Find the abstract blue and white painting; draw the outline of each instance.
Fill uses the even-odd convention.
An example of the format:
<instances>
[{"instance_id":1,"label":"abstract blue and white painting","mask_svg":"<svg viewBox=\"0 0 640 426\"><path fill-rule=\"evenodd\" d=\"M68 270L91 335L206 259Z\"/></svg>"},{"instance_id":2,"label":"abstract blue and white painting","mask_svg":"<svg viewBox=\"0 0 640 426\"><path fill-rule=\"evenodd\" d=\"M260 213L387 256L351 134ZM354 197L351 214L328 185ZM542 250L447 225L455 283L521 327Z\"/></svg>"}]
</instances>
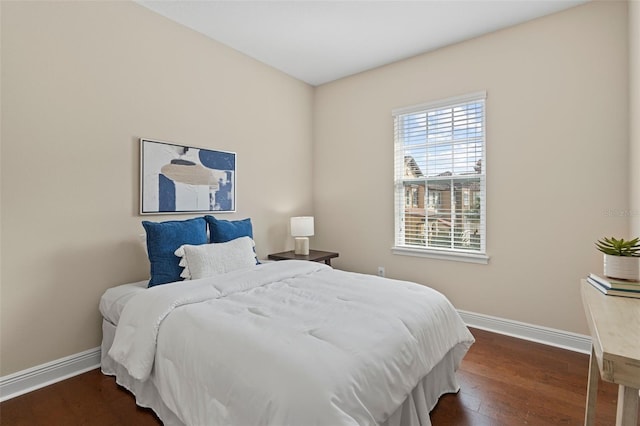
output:
<instances>
[{"instance_id":1,"label":"abstract blue and white painting","mask_svg":"<svg viewBox=\"0 0 640 426\"><path fill-rule=\"evenodd\" d=\"M201 212L235 212L236 153L198 148L147 139L140 139L141 173L140 214L194 213Z\"/></svg>"}]
</instances>

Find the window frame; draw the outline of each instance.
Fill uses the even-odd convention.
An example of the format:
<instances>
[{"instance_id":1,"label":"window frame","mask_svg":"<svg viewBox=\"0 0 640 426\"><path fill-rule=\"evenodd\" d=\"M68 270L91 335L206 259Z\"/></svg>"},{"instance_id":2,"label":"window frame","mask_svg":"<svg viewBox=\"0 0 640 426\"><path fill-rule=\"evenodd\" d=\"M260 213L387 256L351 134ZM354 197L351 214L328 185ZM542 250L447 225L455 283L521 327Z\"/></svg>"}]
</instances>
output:
<instances>
[{"instance_id":1,"label":"window frame","mask_svg":"<svg viewBox=\"0 0 640 426\"><path fill-rule=\"evenodd\" d=\"M463 95L391 110L394 123L394 241L391 253L395 254L485 264L490 260L486 250L487 235L486 206L487 189L486 174L486 149L487 145L486 130L486 121L487 97L486 90ZM401 233L405 231L402 222L405 212L398 197L405 201L405 183L420 180L426 186L437 180L432 177L424 177L416 179L409 179L405 178L404 144L400 147L402 143L399 139L398 120L408 114L426 113L437 110L451 108L457 105L482 101L482 153L481 157L482 165L481 173L469 177L478 178L480 183L480 214L481 234L479 250L472 250L450 247L424 247L398 244L402 238ZM454 197L455 181L464 180L465 175L451 175L449 180L451 187L451 196ZM428 191L425 191L425 208L429 198ZM452 139L451 145L455 144Z\"/></svg>"}]
</instances>

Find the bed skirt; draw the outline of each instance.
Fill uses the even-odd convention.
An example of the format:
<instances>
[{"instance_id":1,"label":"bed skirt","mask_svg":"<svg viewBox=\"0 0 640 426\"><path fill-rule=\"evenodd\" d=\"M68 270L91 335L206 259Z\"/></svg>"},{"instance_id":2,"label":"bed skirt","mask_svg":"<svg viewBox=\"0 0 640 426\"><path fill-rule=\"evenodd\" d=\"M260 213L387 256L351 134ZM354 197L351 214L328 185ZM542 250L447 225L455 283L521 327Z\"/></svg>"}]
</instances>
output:
<instances>
[{"instance_id":1,"label":"bed skirt","mask_svg":"<svg viewBox=\"0 0 640 426\"><path fill-rule=\"evenodd\" d=\"M451 350L417 385L407 397L404 403L380 426L431 426L429 414L442 394L458 392L459 388L455 374L454 358ZM104 319L102 326L103 336L101 348L101 372L106 375L115 376L117 383L131 392L135 397L137 405L153 410L165 426L185 426L182 422L163 402L153 382L153 376L148 380L141 382L131 377L124 367L112 360L107 354L113 342L116 327Z\"/></svg>"}]
</instances>

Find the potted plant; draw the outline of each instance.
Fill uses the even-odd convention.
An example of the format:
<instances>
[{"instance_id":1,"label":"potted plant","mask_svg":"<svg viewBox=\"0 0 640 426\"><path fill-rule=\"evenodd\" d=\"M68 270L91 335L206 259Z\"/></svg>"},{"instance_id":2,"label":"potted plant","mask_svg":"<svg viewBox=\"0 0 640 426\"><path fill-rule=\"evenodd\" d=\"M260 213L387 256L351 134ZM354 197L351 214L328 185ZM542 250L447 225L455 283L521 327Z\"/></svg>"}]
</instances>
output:
<instances>
[{"instance_id":1,"label":"potted plant","mask_svg":"<svg viewBox=\"0 0 640 426\"><path fill-rule=\"evenodd\" d=\"M604 253L604 275L608 277L613 278L637 281L640 279L640 237L628 240L605 237L595 243L598 250Z\"/></svg>"}]
</instances>

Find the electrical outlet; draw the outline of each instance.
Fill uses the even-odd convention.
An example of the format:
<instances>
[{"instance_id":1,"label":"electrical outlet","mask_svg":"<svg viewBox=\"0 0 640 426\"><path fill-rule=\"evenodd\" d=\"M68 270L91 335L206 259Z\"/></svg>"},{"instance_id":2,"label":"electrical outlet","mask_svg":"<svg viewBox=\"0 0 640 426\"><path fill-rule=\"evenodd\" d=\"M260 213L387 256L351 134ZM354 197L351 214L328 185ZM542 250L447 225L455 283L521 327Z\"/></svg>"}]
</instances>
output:
<instances>
[{"instance_id":1,"label":"electrical outlet","mask_svg":"<svg viewBox=\"0 0 640 426\"><path fill-rule=\"evenodd\" d=\"M377 271L377 275L381 277L384 277L385 275L385 267L383 266L379 266Z\"/></svg>"}]
</instances>

